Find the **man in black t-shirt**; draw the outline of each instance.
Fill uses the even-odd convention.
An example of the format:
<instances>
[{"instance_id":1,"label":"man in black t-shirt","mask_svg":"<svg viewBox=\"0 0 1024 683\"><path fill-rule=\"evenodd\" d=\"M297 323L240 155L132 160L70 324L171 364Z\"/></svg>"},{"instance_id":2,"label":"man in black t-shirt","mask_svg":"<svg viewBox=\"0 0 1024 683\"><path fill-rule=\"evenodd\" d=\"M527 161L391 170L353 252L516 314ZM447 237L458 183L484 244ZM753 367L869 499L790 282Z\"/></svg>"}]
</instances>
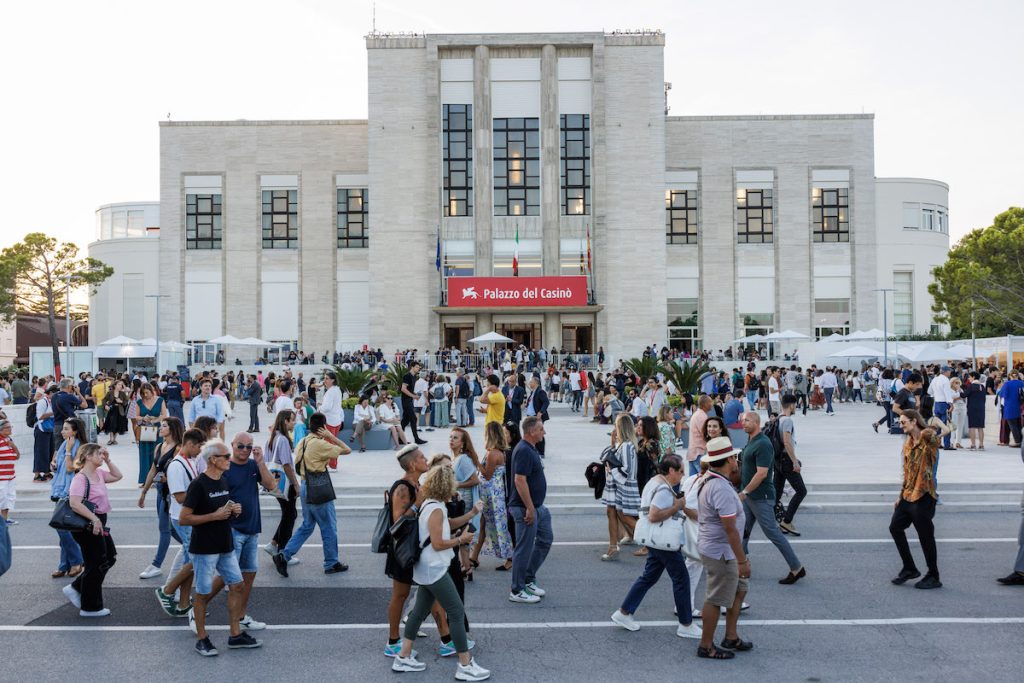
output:
<instances>
[{"instance_id":1,"label":"man in black t-shirt","mask_svg":"<svg viewBox=\"0 0 1024 683\"><path fill-rule=\"evenodd\" d=\"M419 437L417 429L417 417L413 401L417 398L415 391L416 380L422 367L419 362L413 361L408 371L403 377L401 391L401 407L402 411L401 428L403 433L407 425L411 426L413 438L416 444L422 445L428 442Z\"/></svg>"},{"instance_id":2,"label":"man in black t-shirt","mask_svg":"<svg viewBox=\"0 0 1024 683\"><path fill-rule=\"evenodd\" d=\"M216 656L218 652L209 639L205 626L206 608L212 593L214 575L218 574L229 587L228 604L230 627L229 648L258 648L262 643L240 629L244 598L244 584L237 557L234 551L234 542L229 517L241 515L242 505L231 500L229 486L223 475L228 470L230 453L228 446L222 440L214 439L207 442L200 456L207 464L206 470L192 481L186 493L178 523L192 527L189 551L192 561L196 593L195 604L189 615L190 626L194 625L197 638L195 649L202 656Z\"/></svg>"},{"instance_id":3,"label":"man in black t-shirt","mask_svg":"<svg viewBox=\"0 0 1024 683\"><path fill-rule=\"evenodd\" d=\"M912 373L909 377L904 387L896 395L893 400L893 411L898 415L902 415L905 410L917 408L917 396L921 390L923 384L921 375L917 373Z\"/></svg>"}]
</instances>

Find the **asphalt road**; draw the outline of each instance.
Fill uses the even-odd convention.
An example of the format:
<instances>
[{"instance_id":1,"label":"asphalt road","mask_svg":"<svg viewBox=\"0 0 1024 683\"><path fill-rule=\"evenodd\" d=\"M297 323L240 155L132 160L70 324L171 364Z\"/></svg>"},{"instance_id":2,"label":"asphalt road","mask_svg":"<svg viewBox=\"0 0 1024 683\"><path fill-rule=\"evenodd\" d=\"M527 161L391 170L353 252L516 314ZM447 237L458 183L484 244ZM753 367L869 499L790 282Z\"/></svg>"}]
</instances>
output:
<instances>
[{"instance_id":1,"label":"asphalt road","mask_svg":"<svg viewBox=\"0 0 1024 683\"><path fill-rule=\"evenodd\" d=\"M792 587L775 583L787 570L779 553L756 530L751 550L754 579L740 631L756 648L728 662L698 660L695 641L676 638L668 577L650 592L637 615L643 629L630 634L608 620L641 570L642 560L625 553L619 562L603 563L598 559L606 543L604 518L598 509L567 509L554 516L556 544L539 576L549 595L538 606L507 603L508 575L494 571L495 560L485 558L466 594L478 662L493 671L493 680L600 681L686 677L704 680L723 675L756 677L758 681L1022 680L1018 651L1024 635L1024 589L998 586L993 579L1008 573L1016 550L1018 514L941 507L936 519L943 588L932 592L892 586L888 581L899 569L899 560L887 532L888 515L874 507L866 511L807 510L796 519L804 534L795 544L809 576ZM84 670L110 681L173 680L201 676L219 680L276 681L297 676L368 681L397 680L382 653L390 582L383 574L383 557L368 552L372 516L339 514L341 558L352 567L346 574L323 576L318 534L313 536L287 580L278 576L265 553L248 612L271 627L255 634L265 643L261 650L227 651L223 597L210 609L214 643L221 646L221 656L205 660L192 652L193 639L183 621L164 616L151 593L162 579L138 580L138 573L151 561L156 537L155 513L129 508L127 500L117 501L110 522L120 555L104 587L110 618L83 621L59 592L66 581L48 578L57 558L56 538L43 513L24 513L12 531L16 564L0 581L0 629L7 672L18 672L13 680L50 681L80 679ZM428 671L404 676L417 681L452 680L456 662L436 656L437 637L428 623L428 636L417 644ZM278 514L264 512L264 529L273 530Z\"/></svg>"}]
</instances>

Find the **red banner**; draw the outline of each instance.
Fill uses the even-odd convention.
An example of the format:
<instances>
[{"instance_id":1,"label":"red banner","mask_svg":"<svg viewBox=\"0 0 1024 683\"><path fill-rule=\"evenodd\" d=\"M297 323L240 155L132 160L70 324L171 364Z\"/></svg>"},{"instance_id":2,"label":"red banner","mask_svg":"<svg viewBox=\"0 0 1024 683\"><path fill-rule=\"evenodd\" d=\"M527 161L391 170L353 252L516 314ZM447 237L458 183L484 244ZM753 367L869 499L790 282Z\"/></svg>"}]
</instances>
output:
<instances>
[{"instance_id":1,"label":"red banner","mask_svg":"<svg viewBox=\"0 0 1024 683\"><path fill-rule=\"evenodd\" d=\"M587 306L587 278L583 276L552 276L548 277L450 277L447 282L449 307L540 307Z\"/></svg>"}]
</instances>

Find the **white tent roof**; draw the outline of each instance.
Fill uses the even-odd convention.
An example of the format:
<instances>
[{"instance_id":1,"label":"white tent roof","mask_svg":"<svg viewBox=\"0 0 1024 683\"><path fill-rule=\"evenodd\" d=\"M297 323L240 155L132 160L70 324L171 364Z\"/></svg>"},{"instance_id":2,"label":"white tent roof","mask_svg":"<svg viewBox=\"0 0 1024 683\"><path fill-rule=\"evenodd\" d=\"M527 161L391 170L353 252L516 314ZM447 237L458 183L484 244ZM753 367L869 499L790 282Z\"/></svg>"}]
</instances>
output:
<instances>
[{"instance_id":1,"label":"white tent roof","mask_svg":"<svg viewBox=\"0 0 1024 683\"><path fill-rule=\"evenodd\" d=\"M883 356L882 351L873 349L865 346L852 346L830 354L829 355L830 358L864 358L879 357Z\"/></svg>"},{"instance_id":2,"label":"white tent roof","mask_svg":"<svg viewBox=\"0 0 1024 683\"><path fill-rule=\"evenodd\" d=\"M865 331L856 331L848 335L846 335L845 340L849 341L866 340L883 340L887 334L882 330L875 328ZM890 338L895 335L889 334Z\"/></svg>"},{"instance_id":3,"label":"white tent roof","mask_svg":"<svg viewBox=\"0 0 1024 683\"><path fill-rule=\"evenodd\" d=\"M793 330L786 330L779 332L773 332L767 335L764 339L769 341L778 340L786 340L809 339L808 336Z\"/></svg>"},{"instance_id":4,"label":"white tent roof","mask_svg":"<svg viewBox=\"0 0 1024 683\"><path fill-rule=\"evenodd\" d=\"M934 362L940 362L952 360L963 360L970 357L971 353L970 348L966 346L966 351L941 347L926 343L910 349L906 349L906 354L902 346L900 355L913 362L929 363Z\"/></svg>"},{"instance_id":5,"label":"white tent roof","mask_svg":"<svg viewBox=\"0 0 1024 683\"><path fill-rule=\"evenodd\" d=\"M279 344L253 337L247 337L240 340L235 344L245 346L273 347L282 346Z\"/></svg>"},{"instance_id":6,"label":"white tent roof","mask_svg":"<svg viewBox=\"0 0 1024 683\"><path fill-rule=\"evenodd\" d=\"M469 340L472 343L509 343L514 342L514 340L492 331L477 337Z\"/></svg>"},{"instance_id":7,"label":"white tent roof","mask_svg":"<svg viewBox=\"0 0 1024 683\"><path fill-rule=\"evenodd\" d=\"M970 359L974 352L969 344L958 344L948 348L947 351L951 360L954 359L961 360Z\"/></svg>"},{"instance_id":8,"label":"white tent roof","mask_svg":"<svg viewBox=\"0 0 1024 683\"><path fill-rule=\"evenodd\" d=\"M734 343L750 343L760 341L764 341L767 339L764 335L758 334L748 336L739 338L734 340Z\"/></svg>"},{"instance_id":9,"label":"white tent roof","mask_svg":"<svg viewBox=\"0 0 1024 683\"><path fill-rule=\"evenodd\" d=\"M160 343L160 348L165 350L172 351L186 351L192 348L190 346L181 342L173 341L169 341Z\"/></svg>"},{"instance_id":10,"label":"white tent roof","mask_svg":"<svg viewBox=\"0 0 1024 683\"><path fill-rule=\"evenodd\" d=\"M115 345L102 344L95 347L93 355L97 358L151 358L155 356L156 352L155 344L148 345L137 342L134 344L113 344Z\"/></svg>"},{"instance_id":11,"label":"white tent roof","mask_svg":"<svg viewBox=\"0 0 1024 683\"><path fill-rule=\"evenodd\" d=\"M843 335L836 333L832 334L822 338L817 341L826 342L832 342L845 341L847 338Z\"/></svg>"},{"instance_id":12,"label":"white tent roof","mask_svg":"<svg viewBox=\"0 0 1024 683\"><path fill-rule=\"evenodd\" d=\"M136 345L140 344L142 341L122 335L120 335L102 342L97 346L113 346Z\"/></svg>"},{"instance_id":13,"label":"white tent roof","mask_svg":"<svg viewBox=\"0 0 1024 683\"><path fill-rule=\"evenodd\" d=\"M242 341L232 335L224 335L222 336L207 340L206 344L207 343L213 344L232 345L237 345Z\"/></svg>"}]
</instances>

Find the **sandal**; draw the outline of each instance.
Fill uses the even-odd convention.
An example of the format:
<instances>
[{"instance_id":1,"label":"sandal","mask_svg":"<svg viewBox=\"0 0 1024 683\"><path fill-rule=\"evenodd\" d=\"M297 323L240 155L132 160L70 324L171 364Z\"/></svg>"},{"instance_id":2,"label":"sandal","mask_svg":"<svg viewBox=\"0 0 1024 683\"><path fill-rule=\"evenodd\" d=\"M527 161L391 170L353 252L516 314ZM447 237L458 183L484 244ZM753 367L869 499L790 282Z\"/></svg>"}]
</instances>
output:
<instances>
[{"instance_id":1,"label":"sandal","mask_svg":"<svg viewBox=\"0 0 1024 683\"><path fill-rule=\"evenodd\" d=\"M616 560L620 550L618 546L613 547L615 548L609 548L608 552L602 555L600 559L603 561L611 561Z\"/></svg>"},{"instance_id":2,"label":"sandal","mask_svg":"<svg viewBox=\"0 0 1024 683\"><path fill-rule=\"evenodd\" d=\"M471 558L469 559L470 565L474 568L479 568L480 565L478 560Z\"/></svg>"},{"instance_id":3,"label":"sandal","mask_svg":"<svg viewBox=\"0 0 1024 683\"><path fill-rule=\"evenodd\" d=\"M731 651L725 651L719 650L712 646L711 648L698 647L697 652L697 656L701 658L721 659L722 660L735 658L735 653Z\"/></svg>"},{"instance_id":4,"label":"sandal","mask_svg":"<svg viewBox=\"0 0 1024 683\"><path fill-rule=\"evenodd\" d=\"M737 651L749 651L754 647L752 642L742 640L742 639L738 637L733 640L727 639L723 639L720 644L720 647L726 650Z\"/></svg>"},{"instance_id":5,"label":"sandal","mask_svg":"<svg viewBox=\"0 0 1024 683\"><path fill-rule=\"evenodd\" d=\"M511 564L506 563L498 566L494 569L497 571L510 571L512 567L511 568Z\"/></svg>"}]
</instances>

